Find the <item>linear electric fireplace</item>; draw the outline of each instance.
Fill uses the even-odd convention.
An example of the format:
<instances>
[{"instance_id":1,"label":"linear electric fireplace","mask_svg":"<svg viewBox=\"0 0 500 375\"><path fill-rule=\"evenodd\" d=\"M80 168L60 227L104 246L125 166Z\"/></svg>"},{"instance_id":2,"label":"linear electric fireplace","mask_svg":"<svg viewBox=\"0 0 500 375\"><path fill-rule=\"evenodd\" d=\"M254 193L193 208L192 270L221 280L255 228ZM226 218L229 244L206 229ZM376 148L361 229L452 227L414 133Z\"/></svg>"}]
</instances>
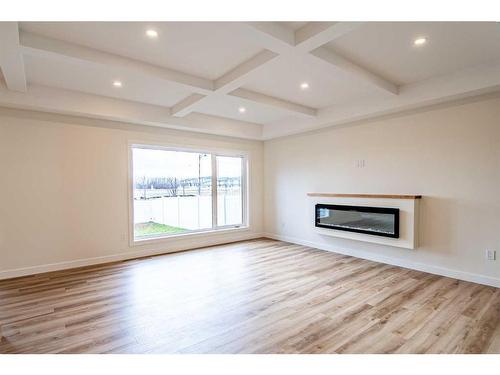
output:
<instances>
[{"instance_id":1,"label":"linear electric fireplace","mask_svg":"<svg viewBox=\"0 0 500 375\"><path fill-rule=\"evenodd\" d=\"M357 206L344 205L316 204L315 215L315 226L318 227L367 234L395 238L399 238L399 208L393 208Z\"/></svg>"}]
</instances>

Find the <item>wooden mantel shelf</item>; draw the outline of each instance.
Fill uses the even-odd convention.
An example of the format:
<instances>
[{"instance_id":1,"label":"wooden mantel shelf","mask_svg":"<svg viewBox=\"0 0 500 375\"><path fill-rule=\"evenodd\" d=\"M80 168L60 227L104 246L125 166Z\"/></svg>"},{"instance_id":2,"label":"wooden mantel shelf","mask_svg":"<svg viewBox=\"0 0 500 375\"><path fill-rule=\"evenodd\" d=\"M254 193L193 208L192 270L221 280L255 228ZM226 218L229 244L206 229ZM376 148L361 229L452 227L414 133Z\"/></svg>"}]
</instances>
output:
<instances>
[{"instance_id":1,"label":"wooden mantel shelf","mask_svg":"<svg viewBox=\"0 0 500 375\"><path fill-rule=\"evenodd\" d=\"M370 198L393 199L420 199L423 197L420 195L396 195L388 194L390 195L376 194L350 194L328 193L307 193L308 196L315 197L337 197L360 198Z\"/></svg>"}]
</instances>

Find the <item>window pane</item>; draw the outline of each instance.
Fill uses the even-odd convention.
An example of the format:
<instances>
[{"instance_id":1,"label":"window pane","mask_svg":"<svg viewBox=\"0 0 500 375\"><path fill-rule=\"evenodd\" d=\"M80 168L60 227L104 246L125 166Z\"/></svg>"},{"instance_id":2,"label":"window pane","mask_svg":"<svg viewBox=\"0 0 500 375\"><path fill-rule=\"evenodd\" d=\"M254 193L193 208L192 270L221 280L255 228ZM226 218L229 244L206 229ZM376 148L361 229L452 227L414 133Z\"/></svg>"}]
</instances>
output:
<instances>
[{"instance_id":1,"label":"window pane","mask_svg":"<svg viewBox=\"0 0 500 375\"><path fill-rule=\"evenodd\" d=\"M212 227L212 212L211 155L199 153L172 151L138 148L133 148L133 165L134 229L134 235L137 239L183 233Z\"/></svg>"},{"instance_id":2,"label":"window pane","mask_svg":"<svg viewBox=\"0 0 500 375\"><path fill-rule=\"evenodd\" d=\"M242 205L242 157L236 157L216 156L217 166L217 226L235 225L243 224Z\"/></svg>"}]
</instances>

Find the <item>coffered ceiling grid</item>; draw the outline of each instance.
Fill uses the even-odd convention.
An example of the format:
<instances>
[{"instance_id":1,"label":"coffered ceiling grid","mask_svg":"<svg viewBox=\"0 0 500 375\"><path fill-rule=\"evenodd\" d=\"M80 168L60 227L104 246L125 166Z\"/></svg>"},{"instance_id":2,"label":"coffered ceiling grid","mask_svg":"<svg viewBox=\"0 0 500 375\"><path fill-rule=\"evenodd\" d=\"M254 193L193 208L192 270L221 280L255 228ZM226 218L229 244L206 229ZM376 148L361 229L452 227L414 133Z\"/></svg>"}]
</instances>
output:
<instances>
[{"instance_id":1,"label":"coffered ceiling grid","mask_svg":"<svg viewBox=\"0 0 500 375\"><path fill-rule=\"evenodd\" d=\"M219 76L205 77L146 61L139 56L125 56L106 50L95 48L89 43L77 43L50 34L38 33L36 28L21 29L16 22L0 22L0 63L6 91L0 93L0 105L31 108L66 113L72 105L67 98L94 94L101 95L79 87L46 87L27 79L25 64L27 58L31 65L43 60L83 69L98 69L118 77L129 77L131 82L158 82L152 94L162 96L162 90L177 90L176 94L156 103L174 103L156 109L149 103L140 101L140 95L115 95L125 100L120 108L144 107L135 121L161 126L193 129L192 123L200 127L199 131L214 132L214 123L224 124L216 127L218 133L238 136L249 131L240 132L242 126L250 127L254 138L267 138L324 126L349 118L353 119L423 104L478 92L496 90L500 82L498 78L488 79L499 67L499 60L483 66L468 67L460 72L450 72L449 79L444 76L401 86L376 72L340 53L335 48L336 41L362 29L365 24L358 22L240 22L222 23L217 27L230 33L232 42L239 38L250 42L246 48L243 44L236 55L241 57L257 52L231 68ZM303 64L321 68L321 74L335 76L340 72L354 82L362 82L365 87L371 87L369 94L358 96L358 101L347 104L337 103L324 107L305 105L296 94L295 100L264 91L252 84L265 70L266 74L292 60L299 61ZM227 111L228 103L233 103L236 97L244 103L249 103L275 110L276 115L260 116L247 116L252 122ZM78 114L94 117L109 116L125 120L128 112L118 113L114 109L88 108ZM439 79L446 83L441 90L434 90ZM177 34L189 31L189 24L183 24ZM38 98L44 91L51 99ZM179 97L183 91L185 96L176 102L171 100ZM208 105L221 109L207 111ZM77 90L69 96L64 90ZM39 70L32 74L41 74L49 70ZM212 104L226 102L226 107ZM277 119L279 112L283 114L282 120ZM44 85L52 86L48 79ZM74 27L72 33L78 33Z\"/></svg>"}]
</instances>

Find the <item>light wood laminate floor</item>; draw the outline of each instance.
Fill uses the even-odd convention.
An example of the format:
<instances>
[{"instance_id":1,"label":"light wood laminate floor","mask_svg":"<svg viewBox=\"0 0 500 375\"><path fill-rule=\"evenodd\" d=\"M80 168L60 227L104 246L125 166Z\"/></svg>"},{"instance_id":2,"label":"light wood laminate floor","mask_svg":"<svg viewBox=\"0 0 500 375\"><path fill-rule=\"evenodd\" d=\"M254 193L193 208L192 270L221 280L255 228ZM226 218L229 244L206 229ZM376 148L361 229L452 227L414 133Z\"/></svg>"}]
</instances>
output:
<instances>
[{"instance_id":1,"label":"light wood laminate floor","mask_svg":"<svg viewBox=\"0 0 500 375\"><path fill-rule=\"evenodd\" d=\"M0 321L3 337L0 344L0 353L465 353L500 352L500 289L433 275L278 241L260 239L191 251L0 281Z\"/></svg>"}]
</instances>

